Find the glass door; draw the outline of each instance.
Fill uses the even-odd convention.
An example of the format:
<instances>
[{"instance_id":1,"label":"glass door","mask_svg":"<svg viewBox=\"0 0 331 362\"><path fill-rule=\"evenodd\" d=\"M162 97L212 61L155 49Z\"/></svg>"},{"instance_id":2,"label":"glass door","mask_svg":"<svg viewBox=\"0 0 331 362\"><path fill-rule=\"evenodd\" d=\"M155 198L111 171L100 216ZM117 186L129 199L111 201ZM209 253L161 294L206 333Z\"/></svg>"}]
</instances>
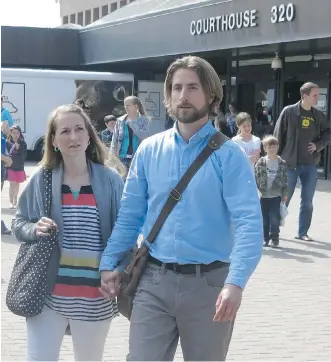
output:
<instances>
[{"instance_id":1,"label":"glass door","mask_svg":"<svg viewBox=\"0 0 331 362\"><path fill-rule=\"evenodd\" d=\"M275 83L271 82L261 82L255 84L255 134L261 138L265 135L273 133L274 126L276 122L275 107Z\"/></svg>"},{"instance_id":2,"label":"glass door","mask_svg":"<svg viewBox=\"0 0 331 362\"><path fill-rule=\"evenodd\" d=\"M301 81L298 82L296 81L294 82L285 82L284 85L284 90L283 107L297 103L301 99L300 90L301 86L305 83Z\"/></svg>"}]
</instances>

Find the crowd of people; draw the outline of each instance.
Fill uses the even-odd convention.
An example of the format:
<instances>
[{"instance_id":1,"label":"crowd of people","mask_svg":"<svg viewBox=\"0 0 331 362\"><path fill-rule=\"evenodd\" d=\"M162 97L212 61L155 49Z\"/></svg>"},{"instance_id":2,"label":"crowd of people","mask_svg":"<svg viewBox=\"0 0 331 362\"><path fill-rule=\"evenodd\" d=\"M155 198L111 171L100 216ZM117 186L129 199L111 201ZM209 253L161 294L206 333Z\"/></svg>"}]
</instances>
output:
<instances>
[{"instance_id":1,"label":"crowd of people","mask_svg":"<svg viewBox=\"0 0 331 362\"><path fill-rule=\"evenodd\" d=\"M315 192L317 180L317 167L321 156L320 152L330 143L330 124L324 113L315 108L318 102L319 88L317 84L308 81L300 88L301 100L295 104L285 107L281 113L276 123L273 137L267 134L262 140L264 156L260 158L261 148L261 139L252 134L252 121L248 113L242 112L238 113L234 104L229 104L229 113L224 117L215 118L215 127L227 135L245 151L255 173L257 186L260 194L264 228L264 245L268 246L271 239L271 246L275 247L279 246L279 228L281 220L280 209L282 203L288 206L292 197L299 177L301 184L301 201L298 232L295 238L306 241L313 241L308 232L311 224L313 209L313 197Z\"/></svg>"},{"instance_id":2,"label":"crowd of people","mask_svg":"<svg viewBox=\"0 0 331 362\"><path fill-rule=\"evenodd\" d=\"M307 241L312 213L312 201L317 179L316 162L319 152L330 142L330 126L323 113L314 108L318 99L318 85L307 82L301 89L301 101L296 105L285 108L278 119L274 134L262 138L263 154L261 158L261 140L252 134L252 121L250 116L231 105L226 116L229 137L218 149L209 141L217 131L212 122L218 114L223 95L219 77L211 65L201 57L189 56L174 61L168 68L165 83L165 104L168 116L176 122L167 131L150 136L148 118L139 98L131 96L124 100L126 115L118 119L109 114L105 118L105 130L98 136L82 104L60 106L52 113L47 126L44 155L39 168L31 177L17 202L18 185L25 177L21 167L26 151L22 134L16 125L3 133L2 163L8 171L8 180L13 183L10 202L17 209L12 224L12 230L16 238L23 243L32 243L49 235L52 229L58 230L58 248L52 253L47 276L47 289L41 314L27 317L27 353L29 361L58 360L64 334L69 328L73 341L75 360L102 360L104 347L112 319L119 314L116 299L120 292L122 271L127 266L140 233L146 237L152 229L170 193L178 202L163 224L154 243L141 242L149 248L148 262L135 294L130 322L129 351L127 361L173 360L179 339L181 343L184 360L225 361L243 292L262 255L262 245L279 246L280 203L288 205L293 194L297 177L301 179L302 193L298 238ZM208 147L214 147L211 154L194 176L182 195L175 186L196 158ZM43 204L47 195L43 179L45 169L52 173L52 213L46 216Z\"/></svg>"},{"instance_id":3,"label":"crowd of people","mask_svg":"<svg viewBox=\"0 0 331 362\"><path fill-rule=\"evenodd\" d=\"M1 97L1 190L3 189L4 183L6 180L10 183L9 189L10 209L16 209L20 184L24 182L26 179L24 168L24 163L27 152L27 146L22 133L21 129L18 125L14 125L14 123L10 113L7 109L3 107L3 97ZM1 221L1 235L10 235L11 231L6 227L3 221Z\"/></svg>"}]
</instances>

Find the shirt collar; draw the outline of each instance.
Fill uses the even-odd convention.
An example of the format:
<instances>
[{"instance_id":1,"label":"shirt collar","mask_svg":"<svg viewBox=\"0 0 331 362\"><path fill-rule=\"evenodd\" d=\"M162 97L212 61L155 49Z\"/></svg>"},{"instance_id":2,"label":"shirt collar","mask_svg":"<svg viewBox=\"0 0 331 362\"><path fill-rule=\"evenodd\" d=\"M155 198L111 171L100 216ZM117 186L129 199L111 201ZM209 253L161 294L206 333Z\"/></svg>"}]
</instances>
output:
<instances>
[{"instance_id":1,"label":"shirt collar","mask_svg":"<svg viewBox=\"0 0 331 362\"><path fill-rule=\"evenodd\" d=\"M207 137L214 129L213 125L211 120L209 120L198 132L191 137L189 141L197 139L203 139ZM173 129L173 135L178 138L182 139L182 138L178 130L178 122L177 120L174 124Z\"/></svg>"}]
</instances>

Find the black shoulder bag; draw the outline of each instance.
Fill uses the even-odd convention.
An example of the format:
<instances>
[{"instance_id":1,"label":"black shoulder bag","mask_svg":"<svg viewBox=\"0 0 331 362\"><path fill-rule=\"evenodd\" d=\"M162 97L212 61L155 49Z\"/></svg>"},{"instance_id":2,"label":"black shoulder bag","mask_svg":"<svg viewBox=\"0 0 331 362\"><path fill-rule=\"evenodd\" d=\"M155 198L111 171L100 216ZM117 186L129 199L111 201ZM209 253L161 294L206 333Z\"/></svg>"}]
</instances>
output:
<instances>
[{"instance_id":1,"label":"black shoulder bag","mask_svg":"<svg viewBox=\"0 0 331 362\"><path fill-rule=\"evenodd\" d=\"M216 132L211 136L206 147L201 152L184 174L174 189L171 191L169 196L149 234L146 239L149 244L153 243L165 221L177 203L179 202L184 191L196 173L214 151L220 148L229 138L220 132ZM148 246L144 243L142 246L134 251L132 260L126 269L121 274L121 289L117 298L118 308L120 313L127 318L130 319L132 311L133 301L139 282L148 262L149 250Z\"/></svg>"},{"instance_id":2,"label":"black shoulder bag","mask_svg":"<svg viewBox=\"0 0 331 362\"><path fill-rule=\"evenodd\" d=\"M6 296L6 305L11 312L19 316L26 317L31 317L41 314L43 308L47 290L47 279L49 263L53 252L58 246L57 236L58 232L54 227L49 232L49 236L43 237L36 236L36 241L32 243L23 243L20 247L13 269L10 279ZM46 216L50 218L51 213L52 195L52 171L43 169L44 187L44 205Z\"/></svg>"}]
</instances>

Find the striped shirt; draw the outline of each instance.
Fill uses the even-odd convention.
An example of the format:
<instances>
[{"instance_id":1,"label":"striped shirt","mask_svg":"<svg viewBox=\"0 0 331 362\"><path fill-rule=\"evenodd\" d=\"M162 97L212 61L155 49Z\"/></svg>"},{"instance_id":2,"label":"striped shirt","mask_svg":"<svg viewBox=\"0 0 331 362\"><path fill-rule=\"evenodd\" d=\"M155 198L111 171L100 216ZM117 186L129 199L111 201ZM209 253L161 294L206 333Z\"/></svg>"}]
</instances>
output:
<instances>
[{"instance_id":1,"label":"striped shirt","mask_svg":"<svg viewBox=\"0 0 331 362\"><path fill-rule=\"evenodd\" d=\"M62 189L63 240L63 243L58 274L52 293L47 296L45 303L49 308L66 317L72 319L87 321L98 321L112 318L118 315L117 304L104 298L100 293L98 289L100 285L100 274L98 270L101 256L104 248L102 240L98 210L91 185L82 186L79 193L72 192L69 186L63 184Z\"/></svg>"}]
</instances>

